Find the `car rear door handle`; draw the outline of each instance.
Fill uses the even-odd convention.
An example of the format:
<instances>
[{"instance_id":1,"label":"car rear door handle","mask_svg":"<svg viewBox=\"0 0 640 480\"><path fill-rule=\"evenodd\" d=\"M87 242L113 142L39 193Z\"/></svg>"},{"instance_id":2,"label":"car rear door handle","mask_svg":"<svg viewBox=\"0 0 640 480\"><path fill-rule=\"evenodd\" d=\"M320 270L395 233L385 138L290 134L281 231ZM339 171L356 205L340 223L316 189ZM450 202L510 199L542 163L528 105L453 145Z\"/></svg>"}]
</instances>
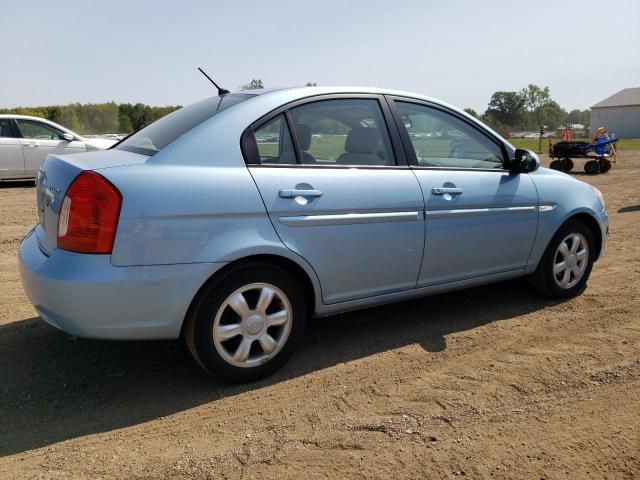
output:
<instances>
[{"instance_id":1,"label":"car rear door handle","mask_svg":"<svg viewBox=\"0 0 640 480\"><path fill-rule=\"evenodd\" d=\"M279 196L282 198L294 198L299 196L306 197L318 197L322 196L323 192L319 190L311 189L284 189L279 191Z\"/></svg>"},{"instance_id":2,"label":"car rear door handle","mask_svg":"<svg viewBox=\"0 0 640 480\"><path fill-rule=\"evenodd\" d=\"M462 188L452 187L433 187L431 191L433 195L458 194L462 194L463 193L463 189Z\"/></svg>"}]
</instances>

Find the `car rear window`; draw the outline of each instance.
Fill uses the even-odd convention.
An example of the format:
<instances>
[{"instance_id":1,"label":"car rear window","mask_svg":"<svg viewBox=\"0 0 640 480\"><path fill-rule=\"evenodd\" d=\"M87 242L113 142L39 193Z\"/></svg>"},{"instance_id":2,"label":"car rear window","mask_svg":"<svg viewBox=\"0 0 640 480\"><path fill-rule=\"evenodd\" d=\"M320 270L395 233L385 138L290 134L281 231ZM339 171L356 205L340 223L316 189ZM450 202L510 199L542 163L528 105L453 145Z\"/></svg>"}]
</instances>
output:
<instances>
[{"instance_id":1,"label":"car rear window","mask_svg":"<svg viewBox=\"0 0 640 480\"><path fill-rule=\"evenodd\" d=\"M184 134L216 114L253 96L252 94L228 94L221 96L208 98L182 108L158 120L130 135L114 146L114 148L149 155L155 154Z\"/></svg>"}]
</instances>

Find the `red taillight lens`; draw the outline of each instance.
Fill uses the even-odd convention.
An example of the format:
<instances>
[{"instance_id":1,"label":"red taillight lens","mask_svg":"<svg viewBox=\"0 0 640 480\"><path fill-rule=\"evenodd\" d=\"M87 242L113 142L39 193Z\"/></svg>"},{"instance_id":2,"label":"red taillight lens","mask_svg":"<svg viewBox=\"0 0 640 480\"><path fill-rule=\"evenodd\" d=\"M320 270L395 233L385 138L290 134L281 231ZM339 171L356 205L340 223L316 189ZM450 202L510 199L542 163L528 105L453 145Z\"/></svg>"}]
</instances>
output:
<instances>
[{"instance_id":1,"label":"red taillight lens","mask_svg":"<svg viewBox=\"0 0 640 480\"><path fill-rule=\"evenodd\" d=\"M119 217L122 199L121 195L117 189L101 175L90 171L84 171L72 182L65 195L59 216L57 246L62 249L79 253L104 254L111 254Z\"/></svg>"}]
</instances>

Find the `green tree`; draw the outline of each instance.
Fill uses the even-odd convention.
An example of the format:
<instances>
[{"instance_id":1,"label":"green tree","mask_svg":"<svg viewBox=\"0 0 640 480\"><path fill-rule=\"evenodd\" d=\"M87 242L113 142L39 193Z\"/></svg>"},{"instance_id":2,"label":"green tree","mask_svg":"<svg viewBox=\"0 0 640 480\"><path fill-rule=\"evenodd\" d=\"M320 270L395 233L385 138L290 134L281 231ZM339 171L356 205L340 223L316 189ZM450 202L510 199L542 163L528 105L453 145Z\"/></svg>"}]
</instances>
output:
<instances>
[{"instance_id":1,"label":"green tree","mask_svg":"<svg viewBox=\"0 0 640 480\"><path fill-rule=\"evenodd\" d=\"M74 108L61 108L58 118L54 121L74 131L85 133L86 128L84 126L81 122L76 109Z\"/></svg>"},{"instance_id":2,"label":"green tree","mask_svg":"<svg viewBox=\"0 0 640 480\"><path fill-rule=\"evenodd\" d=\"M569 123L576 124L589 125L590 121L590 109L583 110L575 109L568 113L566 120Z\"/></svg>"},{"instance_id":3,"label":"green tree","mask_svg":"<svg viewBox=\"0 0 640 480\"><path fill-rule=\"evenodd\" d=\"M133 131L133 126L128 116L124 115L120 115L119 118L118 130L116 131L119 133L129 133Z\"/></svg>"},{"instance_id":4,"label":"green tree","mask_svg":"<svg viewBox=\"0 0 640 480\"><path fill-rule=\"evenodd\" d=\"M479 116L475 110L471 108L464 108L464 111L468 114L476 118L479 118Z\"/></svg>"},{"instance_id":5,"label":"green tree","mask_svg":"<svg viewBox=\"0 0 640 480\"><path fill-rule=\"evenodd\" d=\"M546 125L548 129L554 129L561 125L565 120L567 113L551 97L549 87L540 87L534 84L530 84L520 92L523 99L524 99L526 112L523 118L523 126L528 129L537 129L542 125Z\"/></svg>"},{"instance_id":6,"label":"green tree","mask_svg":"<svg viewBox=\"0 0 640 480\"><path fill-rule=\"evenodd\" d=\"M519 124L525 111L525 98L518 92L498 91L493 94L490 101L486 112L487 118L498 124L507 125L513 127Z\"/></svg>"},{"instance_id":7,"label":"green tree","mask_svg":"<svg viewBox=\"0 0 640 480\"><path fill-rule=\"evenodd\" d=\"M552 101L551 99L549 87L542 88L534 84L529 84L527 87L521 90L520 94L524 101L525 107L529 112L533 112Z\"/></svg>"},{"instance_id":8,"label":"green tree","mask_svg":"<svg viewBox=\"0 0 640 480\"><path fill-rule=\"evenodd\" d=\"M249 90L262 89L264 88L263 83L261 79L252 79L249 83L242 86L241 85L241 90Z\"/></svg>"}]
</instances>

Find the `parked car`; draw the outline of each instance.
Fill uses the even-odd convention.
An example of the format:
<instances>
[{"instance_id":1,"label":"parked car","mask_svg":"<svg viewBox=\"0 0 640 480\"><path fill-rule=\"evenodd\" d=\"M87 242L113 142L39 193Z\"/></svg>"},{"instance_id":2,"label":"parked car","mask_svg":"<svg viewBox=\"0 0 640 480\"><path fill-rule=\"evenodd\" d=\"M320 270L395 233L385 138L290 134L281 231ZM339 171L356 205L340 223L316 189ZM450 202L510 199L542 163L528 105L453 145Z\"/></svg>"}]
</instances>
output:
<instances>
[{"instance_id":1,"label":"parked car","mask_svg":"<svg viewBox=\"0 0 640 480\"><path fill-rule=\"evenodd\" d=\"M169 339L183 337L196 360L207 371L234 381L254 380L275 371L292 355L310 315L318 317L527 275L540 292L558 299L580 294L606 242L608 219L600 191L561 172L541 168L535 153L515 148L488 127L460 110L433 99L409 93L367 88L306 87L265 92L251 91L209 98L177 111L144 128L110 150L72 155L51 154L40 169L37 182L38 225L23 240L18 251L24 289L43 320L76 336L107 339ZM413 134L456 132L450 142L417 140ZM255 141L271 132L277 132L274 144ZM327 130L348 132L347 136L327 134Z\"/></svg>"},{"instance_id":2,"label":"parked car","mask_svg":"<svg viewBox=\"0 0 640 480\"><path fill-rule=\"evenodd\" d=\"M60 125L42 118L28 116L0 114L0 180L21 179L35 178L39 169L48 154L66 154L106 149L116 143L114 140L102 139L88 139Z\"/></svg>"}]
</instances>

